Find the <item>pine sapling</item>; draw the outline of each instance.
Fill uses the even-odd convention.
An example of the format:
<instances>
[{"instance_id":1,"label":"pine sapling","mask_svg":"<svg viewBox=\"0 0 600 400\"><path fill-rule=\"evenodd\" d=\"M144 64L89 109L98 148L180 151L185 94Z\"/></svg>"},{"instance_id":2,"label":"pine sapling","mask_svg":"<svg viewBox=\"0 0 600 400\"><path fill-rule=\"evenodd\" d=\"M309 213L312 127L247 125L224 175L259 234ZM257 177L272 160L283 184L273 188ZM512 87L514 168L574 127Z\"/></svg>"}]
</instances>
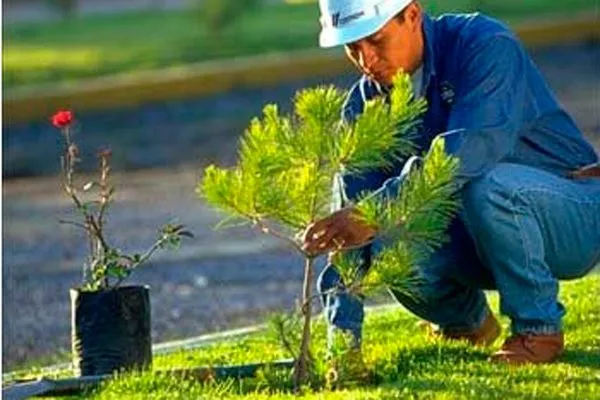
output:
<instances>
[{"instance_id":1,"label":"pine sapling","mask_svg":"<svg viewBox=\"0 0 600 400\"><path fill-rule=\"evenodd\" d=\"M229 170L210 165L196 191L211 205L229 214L221 225L247 223L286 242L304 257L304 277L300 305L303 318L300 348L295 354L294 385L297 390L308 381L312 361L310 347L313 292L312 286L315 256L303 250L302 235L309 225L329 214L332 197L332 183L339 172L361 174L370 170L391 168L415 153L417 149L413 142L416 124L427 106L424 99L414 99L409 75L399 73L395 78L387 103L382 97L367 102L362 114L352 123L340 123L340 116L347 93L332 86L323 86L299 91L294 98L294 109L291 115L281 115L276 105L266 105L262 118L255 118L242 136L238 164ZM409 291L412 274L407 273L442 240L444 227L456 206L451 198L452 190L451 180L457 163L443 152L443 142L439 141L425 158L424 166L411 172L409 182L396 199L377 199L367 197L357 205L367 222L377 227L382 234L389 236L390 250L384 251L366 275L359 273L358 263L342 251L336 257L340 263L340 270L347 285L338 289L366 293L385 286L391 286L399 290Z\"/></svg>"}]
</instances>

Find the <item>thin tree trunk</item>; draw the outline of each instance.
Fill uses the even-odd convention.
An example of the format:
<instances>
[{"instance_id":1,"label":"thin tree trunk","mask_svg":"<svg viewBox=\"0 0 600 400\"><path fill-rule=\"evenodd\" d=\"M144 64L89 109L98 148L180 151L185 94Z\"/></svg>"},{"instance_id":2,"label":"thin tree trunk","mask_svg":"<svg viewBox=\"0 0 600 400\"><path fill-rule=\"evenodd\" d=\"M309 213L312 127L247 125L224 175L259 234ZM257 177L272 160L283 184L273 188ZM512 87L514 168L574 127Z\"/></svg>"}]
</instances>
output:
<instances>
[{"instance_id":1,"label":"thin tree trunk","mask_svg":"<svg viewBox=\"0 0 600 400\"><path fill-rule=\"evenodd\" d=\"M311 298L312 292L313 258L306 258L305 263L305 269L301 307L304 317L304 322L302 334L302 339L299 353L294 370L294 385L296 393L300 388L300 386L308 381L311 358L310 351L311 322L312 312Z\"/></svg>"}]
</instances>

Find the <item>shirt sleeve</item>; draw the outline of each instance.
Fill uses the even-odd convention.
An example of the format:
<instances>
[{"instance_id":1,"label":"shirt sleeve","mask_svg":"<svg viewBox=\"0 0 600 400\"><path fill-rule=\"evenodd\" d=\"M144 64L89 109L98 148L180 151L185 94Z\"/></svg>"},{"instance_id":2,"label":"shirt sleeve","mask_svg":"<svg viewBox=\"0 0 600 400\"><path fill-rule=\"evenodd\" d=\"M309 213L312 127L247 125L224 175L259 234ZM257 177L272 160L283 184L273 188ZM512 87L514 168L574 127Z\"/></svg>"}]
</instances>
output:
<instances>
[{"instance_id":1,"label":"shirt sleeve","mask_svg":"<svg viewBox=\"0 0 600 400\"><path fill-rule=\"evenodd\" d=\"M524 113L526 88L525 65L527 58L520 44L512 37L502 34L492 38L479 45L474 46L464 53L461 84L457 89L455 100L450 112L448 130L435 138L444 138L446 152L459 158L460 164L456 180L457 189L469 181L487 172L512 151L524 122ZM403 179L402 175L388 179L372 196L386 202L398 196Z\"/></svg>"},{"instance_id":2,"label":"shirt sleeve","mask_svg":"<svg viewBox=\"0 0 600 400\"><path fill-rule=\"evenodd\" d=\"M447 152L459 158L460 165L456 183L459 188L469 181L482 175L490 170L513 150L518 139L519 133L525 123L524 119L525 99L527 88L526 75L526 66L527 58L522 47L517 40L502 33L490 39L483 44L472 48L465 55L462 84L457 89L456 101L449 114L448 131L439 135L444 138Z\"/></svg>"}]
</instances>

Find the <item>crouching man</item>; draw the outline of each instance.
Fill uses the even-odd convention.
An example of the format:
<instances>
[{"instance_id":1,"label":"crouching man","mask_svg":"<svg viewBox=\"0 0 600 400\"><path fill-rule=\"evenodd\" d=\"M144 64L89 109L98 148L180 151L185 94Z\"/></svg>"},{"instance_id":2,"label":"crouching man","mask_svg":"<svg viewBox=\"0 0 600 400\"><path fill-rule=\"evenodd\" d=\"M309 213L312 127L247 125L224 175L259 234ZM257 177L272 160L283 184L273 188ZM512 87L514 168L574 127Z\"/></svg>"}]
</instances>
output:
<instances>
[{"instance_id":1,"label":"crouching man","mask_svg":"<svg viewBox=\"0 0 600 400\"><path fill-rule=\"evenodd\" d=\"M435 19L426 15L416 0L320 0L322 30L319 39L321 47L344 46L348 57L363 74L351 90L343 111L343 119L350 122L360 114L366 101L377 96L386 96L392 78L399 69L411 74L417 96L425 96L429 107L422 120L417 141L421 151L426 150L437 135L444 136L447 151L460 159L460 169L457 179L462 209L449 228L450 240L420 268L424 281L419 287L420 302L396 293L397 300L419 317L436 325L438 334L450 339L466 340L475 345L490 345L500 334L500 326L488 307L483 289L496 289L500 297L500 311L511 319L511 335L492 357L493 361L515 364L551 362L563 352L564 342L561 320L566 311L558 299L559 281L585 276L600 260L600 166L597 154L556 99L517 37L502 23L481 15L446 15ZM354 247L375 240L362 249L367 269L369 255L377 249L377 232L357 221L351 202L364 190L377 191L381 195L394 196L401 180L394 176L403 168L399 164L396 172L375 171L363 176L342 175L336 188L339 192L338 211L309 227L305 234L305 249L316 254L330 252L340 245ZM331 328L349 331L360 347L363 306L360 298L341 293L324 298L325 312ZM324 293L341 282L334 265L328 265L319 278L319 290Z\"/></svg>"}]
</instances>

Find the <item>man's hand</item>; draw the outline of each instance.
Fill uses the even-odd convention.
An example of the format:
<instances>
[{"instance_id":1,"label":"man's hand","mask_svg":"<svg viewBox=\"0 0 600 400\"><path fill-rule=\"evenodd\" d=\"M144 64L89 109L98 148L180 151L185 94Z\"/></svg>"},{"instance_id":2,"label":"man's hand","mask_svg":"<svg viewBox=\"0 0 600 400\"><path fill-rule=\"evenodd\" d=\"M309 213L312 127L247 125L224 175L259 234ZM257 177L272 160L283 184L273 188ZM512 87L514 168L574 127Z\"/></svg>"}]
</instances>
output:
<instances>
[{"instance_id":1,"label":"man's hand","mask_svg":"<svg viewBox=\"0 0 600 400\"><path fill-rule=\"evenodd\" d=\"M338 211L321 220L315 222L308 227L304 234L304 241L303 248L308 254L317 255L332 251L337 251L350 248L358 247L370 241L375 235L377 231L375 227L365 224L356 208L347 207Z\"/></svg>"}]
</instances>

